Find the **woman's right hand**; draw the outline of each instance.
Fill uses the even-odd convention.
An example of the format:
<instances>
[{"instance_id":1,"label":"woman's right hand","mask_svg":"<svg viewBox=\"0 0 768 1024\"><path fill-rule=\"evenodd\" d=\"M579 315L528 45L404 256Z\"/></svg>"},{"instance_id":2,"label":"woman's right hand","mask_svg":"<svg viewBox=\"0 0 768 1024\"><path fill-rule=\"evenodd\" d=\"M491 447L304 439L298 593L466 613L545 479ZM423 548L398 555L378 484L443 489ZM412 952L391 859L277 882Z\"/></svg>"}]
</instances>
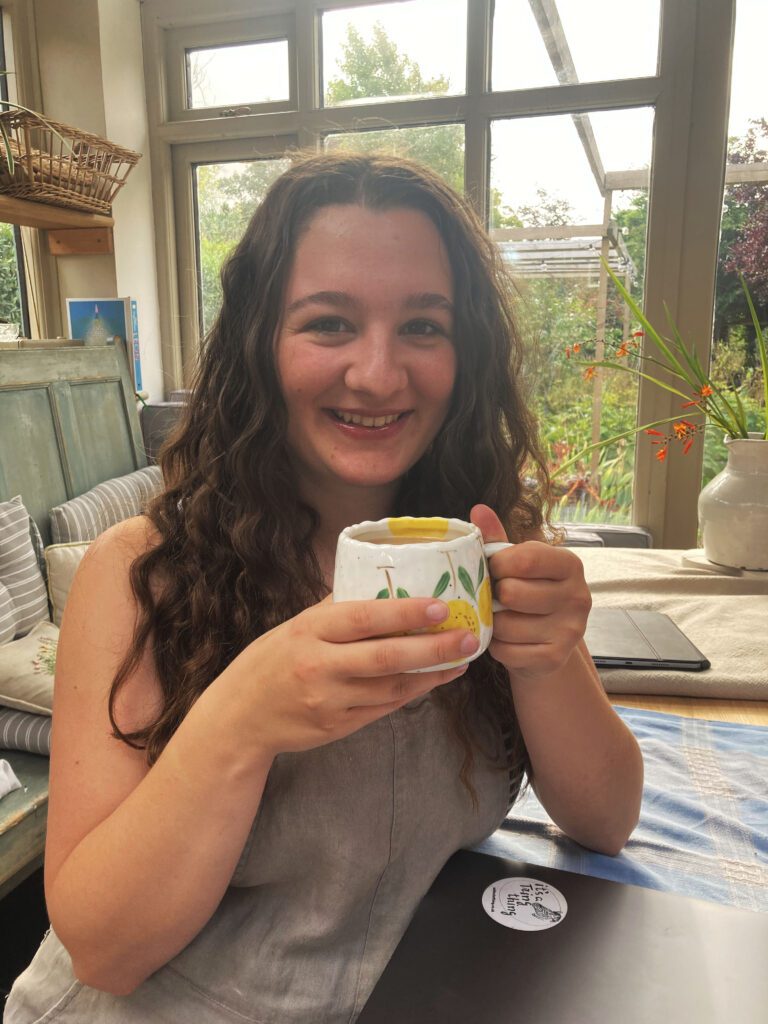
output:
<instances>
[{"instance_id":1,"label":"woman's right hand","mask_svg":"<svg viewBox=\"0 0 768 1024\"><path fill-rule=\"evenodd\" d=\"M402 633L437 625L448 617L448 605L432 598L332 602L329 597L256 639L235 658L209 689L220 688L225 704L237 712L236 726L240 740L270 757L282 752L307 750L340 739L466 672L466 663L440 671L408 672L469 658L477 650L478 642L470 630L456 629L407 636Z\"/></svg>"}]
</instances>

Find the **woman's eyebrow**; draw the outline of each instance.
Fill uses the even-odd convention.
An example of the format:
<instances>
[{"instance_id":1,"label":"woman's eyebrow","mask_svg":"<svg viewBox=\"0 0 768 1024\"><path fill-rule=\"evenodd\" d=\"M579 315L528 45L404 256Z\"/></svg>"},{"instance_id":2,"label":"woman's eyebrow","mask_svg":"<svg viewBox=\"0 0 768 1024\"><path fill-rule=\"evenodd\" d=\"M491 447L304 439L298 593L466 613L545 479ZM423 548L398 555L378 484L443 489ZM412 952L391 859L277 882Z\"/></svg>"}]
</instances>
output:
<instances>
[{"instance_id":1,"label":"woman's eyebrow","mask_svg":"<svg viewBox=\"0 0 768 1024\"><path fill-rule=\"evenodd\" d=\"M355 297L346 292L326 290L313 293L300 297L289 304L286 309L286 315L290 315L310 305L319 304L350 308L359 308L360 304ZM415 310L442 309L452 314L454 310L453 305L447 297L439 293L425 292L408 295L403 302L404 308Z\"/></svg>"},{"instance_id":2,"label":"woman's eyebrow","mask_svg":"<svg viewBox=\"0 0 768 1024\"><path fill-rule=\"evenodd\" d=\"M295 300L286 307L286 315L289 315L307 306L315 304L323 304L335 306L350 307L356 307L360 305L355 298L347 293L338 291L321 291L301 297Z\"/></svg>"},{"instance_id":3,"label":"woman's eyebrow","mask_svg":"<svg viewBox=\"0 0 768 1024\"><path fill-rule=\"evenodd\" d=\"M439 293L434 293L428 292L409 295L405 300L404 304L405 308L423 310L437 308L443 309L452 314L454 310L453 305L447 297Z\"/></svg>"}]
</instances>

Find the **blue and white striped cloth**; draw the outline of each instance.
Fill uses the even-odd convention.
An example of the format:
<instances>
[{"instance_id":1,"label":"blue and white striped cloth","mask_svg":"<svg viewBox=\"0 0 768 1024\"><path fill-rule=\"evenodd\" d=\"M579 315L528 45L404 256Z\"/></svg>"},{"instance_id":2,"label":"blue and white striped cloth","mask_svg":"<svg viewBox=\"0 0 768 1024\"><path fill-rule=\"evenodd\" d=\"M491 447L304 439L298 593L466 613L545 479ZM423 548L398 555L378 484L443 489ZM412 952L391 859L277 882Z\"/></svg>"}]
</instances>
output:
<instances>
[{"instance_id":1,"label":"blue and white striped cloth","mask_svg":"<svg viewBox=\"0 0 768 1024\"><path fill-rule=\"evenodd\" d=\"M645 763L645 784L640 822L624 850L615 858L591 852L565 837L549 818L531 791L515 806L500 829L476 848L482 852L522 860L530 863L681 894L758 911L768 911L768 727L735 724L618 707L617 711L639 740Z\"/></svg>"}]
</instances>

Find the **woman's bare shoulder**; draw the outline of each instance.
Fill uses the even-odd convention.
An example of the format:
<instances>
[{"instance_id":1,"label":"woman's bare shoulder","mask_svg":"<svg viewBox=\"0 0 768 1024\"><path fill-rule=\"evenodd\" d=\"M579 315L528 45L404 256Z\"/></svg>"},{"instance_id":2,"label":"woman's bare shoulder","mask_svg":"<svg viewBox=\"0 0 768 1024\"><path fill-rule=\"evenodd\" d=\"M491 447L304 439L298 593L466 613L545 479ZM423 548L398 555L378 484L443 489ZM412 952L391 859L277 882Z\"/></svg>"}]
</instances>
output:
<instances>
[{"instance_id":1,"label":"woman's bare shoulder","mask_svg":"<svg viewBox=\"0 0 768 1024\"><path fill-rule=\"evenodd\" d=\"M106 559L129 557L135 559L158 545L161 540L160 532L146 515L139 515L122 520L101 533L89 546L87 554L91 560L95 558Z\"/></svg>"}]
</instances>

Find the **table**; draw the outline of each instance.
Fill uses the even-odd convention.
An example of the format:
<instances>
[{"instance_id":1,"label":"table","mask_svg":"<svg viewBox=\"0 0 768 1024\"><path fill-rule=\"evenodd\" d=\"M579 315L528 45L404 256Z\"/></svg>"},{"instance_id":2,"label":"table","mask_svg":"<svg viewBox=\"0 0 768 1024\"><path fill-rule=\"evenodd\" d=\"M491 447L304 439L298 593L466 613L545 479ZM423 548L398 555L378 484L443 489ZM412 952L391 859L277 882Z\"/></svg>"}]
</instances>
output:
<instances>
[{"instance_id":1,"label":"table","mask_svg":"<svg viewBox=\"0 0 768 1024\"><path fill-rule=\"evenodd\" d=\"M0 802L0 899L43 864L48 798L48 777L49 763L47 757L16 751L0 751L0 755L9 762L23 787L7 795Z\"/></svg>"},{"instance_id":2,"label":"table","mask_svg":"<svg viewBox=\"0 0 768 1024\"><path fill-rule=\"evenodd\" d=\"M743 721L763 724L768 692L768 573L735 573L707 563L699 554L668 549L586 548L571 549L581 559L595 606L649 609L667 614L709 659L712 667L702 672L618 668L600 669L601 680L612 699L620 694L624 705L629 698L652 698L638 706L700 716L748 712ZM672 704L672 698L685 700L682 704Z\"/></svg>"}]
</instances>

